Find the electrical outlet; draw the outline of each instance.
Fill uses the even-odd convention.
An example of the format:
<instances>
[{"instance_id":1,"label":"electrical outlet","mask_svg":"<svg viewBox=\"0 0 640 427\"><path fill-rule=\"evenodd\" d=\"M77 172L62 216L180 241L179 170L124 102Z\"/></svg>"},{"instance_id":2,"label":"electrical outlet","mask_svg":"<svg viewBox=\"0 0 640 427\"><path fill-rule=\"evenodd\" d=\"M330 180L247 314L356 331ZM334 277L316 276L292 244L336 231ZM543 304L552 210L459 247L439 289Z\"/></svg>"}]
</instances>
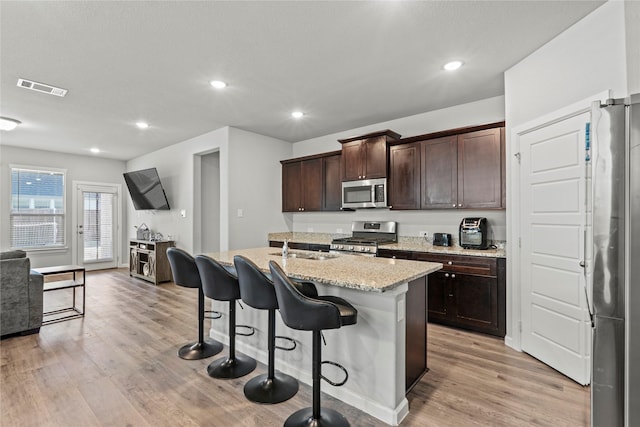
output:
<instances>
[{"instance_id":1,"label":"electrical outlet","mask_svg":"<svg viewBox=\"0 0 640 427\"><path fill-rule=\"evenodd\" d=\"M430 237L430 235L429 231L419 231L418 235L419 237L428 238Z\"/></svg>"}]
</instances>

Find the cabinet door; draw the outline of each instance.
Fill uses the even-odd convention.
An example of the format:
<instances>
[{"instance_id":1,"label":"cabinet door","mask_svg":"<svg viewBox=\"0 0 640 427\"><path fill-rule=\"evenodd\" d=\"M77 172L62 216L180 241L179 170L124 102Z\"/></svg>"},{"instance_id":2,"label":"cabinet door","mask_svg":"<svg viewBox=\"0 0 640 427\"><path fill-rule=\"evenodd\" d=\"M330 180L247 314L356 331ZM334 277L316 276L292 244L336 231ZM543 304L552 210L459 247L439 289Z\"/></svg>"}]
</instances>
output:
<instances>
[{"instance_id":1,"label":"cabinet door","mask_svg":"<svg viewBox=\"0 0 640 427\"><path fill-rule=\"evenodd\" d=\"M322 179L323 175L321 158L301 161L301 177L300 196L301 204L300 206L302 211L320 211L322 207L322 197L323 193L322 188Z\"/></svg>"},{"instance_id":2,"label":"cabinet door","mask_svg":"<svg viewBox=\"0 0 640 427\"><path fill-rule=\"evenodd\" d=\"M365 139L363 142L364 161L363 178L367 179L382 178L387 177L387 144L386 137L382 136L380 137Z\"/></svg>"},{"instance_id":3,"label":"cabinet door","mask_svg":"<svg viewBox=\"0 0 640 427\"><path fill-rule=\"evenodd\" d=\"M467 208L502 208L502 167L503 147L501 135L501 127L464 134L458 136L458 207Z\"/></svg>"},{"instance_id":4,"label":"cabinet door","mask_svg":"<svg viewBox=\"0 0 640 427\"><path fill-rule=\"evenodd\" d=\"M362 179L363 173L363 156L361 150L361 140L344 143L342 145L342 153L341 157L342 171L342 179L345 181L350 181Z\"/></svg>"},{"instance_id":5,"label":"cabinet door","mask_svg":"<svg viewBox=\"0 0 640 427\"><path fill-rule=\"evenodd\" d=\"M455 302L451 308L450 316L457 324L486 332L498 332L498 310L497 279L494 277L485 277L463 274L452 274L453 292Z\"/></svg>"},{"instance_id":6,"label":"cabinet door","mask_svg":"<svg viewBox=\"0 0 640 427\"><path fill-rule=\"evenodd\" d=\"M393 146L390 148L389 187L388 193L389 197L389 205L394 209L420 209L420 147L418 143Z\"/></svg>"},{"instance_id":7,"label":"cabinet door","mask_svg":"<svg viewBox=\"0 0 640 427\"><path fill-rule=\"evenodd\" d=\"M334 155L323 158L323 176L324 190L322 211L339 211L342 205L341 164L341 155Z\"/></svg>"},{"instance_id":8,"label":"cabinet door","mask_svg":"<svg viewBox=\"0 0 640 427\"><path fill-rule=\"evenodd\" d=\"M456 208L458 203L458 147L457 136L450 136L421 142L421 167L422 171L421 176L422 180L421 185L422 192L421 199L421 207L424 209L449 209Z\"/></svg>"},{"instance_id":9,"label":"cabinet door","mask_svg":"<svg viewBox=\"0 0 640 427\"><path fill-rule=\"evenodd\" d=\"M428 311L429 321L446 320L447 318L449 294L450 294L450 278L445 276L446 273L440 271L432 273L428 277L428 298Z\"/></svg>"},{"instance_id":10,"label":"cabinet door","mask_svg":"<svg viewBox=\"0 0 640 427\"><path fill-rule=\"evenodd\" d=\"M282 165L282 212L295 212L299 211L301 204L300 196L301 192L301 166L300 162L295 162L291 163L286 163Z\"/></svg>"}]
</instances>

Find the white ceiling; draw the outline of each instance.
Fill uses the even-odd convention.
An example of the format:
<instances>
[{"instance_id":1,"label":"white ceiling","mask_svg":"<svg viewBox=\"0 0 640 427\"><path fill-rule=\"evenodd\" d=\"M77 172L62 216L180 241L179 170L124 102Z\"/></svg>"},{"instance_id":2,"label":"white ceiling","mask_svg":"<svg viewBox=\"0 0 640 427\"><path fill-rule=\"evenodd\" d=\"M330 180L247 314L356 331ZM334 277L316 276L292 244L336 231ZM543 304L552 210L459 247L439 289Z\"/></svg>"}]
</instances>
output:
<instances>
[{"instance_id":1,"label":"white ceiling","mask_svg":"<svg viewBox=\"0 0 640 427\"><path fill-rule=\"evenodd\" d=\"M1 133L1 144L88 155L91 147L101 148L103 157L127 160L227 125L292 142L504 94L503 72L598 7L603 1L385 1L339 2L309 1L287 2L74 1L42 2L0 0L1 61L0 114L23 121L17 130ZM61 98L16 87L18 77L69 89L67 97ZM462 59L466 65L454 74L440 69L450 59ZM218 92L207 83L214 78L227 81L230 87ZM307 114L302 120L291 119L290 112L298 108ZM150 122L150 128L143 131L133 125L141 119Z\"/></svg>"}]
</instances>

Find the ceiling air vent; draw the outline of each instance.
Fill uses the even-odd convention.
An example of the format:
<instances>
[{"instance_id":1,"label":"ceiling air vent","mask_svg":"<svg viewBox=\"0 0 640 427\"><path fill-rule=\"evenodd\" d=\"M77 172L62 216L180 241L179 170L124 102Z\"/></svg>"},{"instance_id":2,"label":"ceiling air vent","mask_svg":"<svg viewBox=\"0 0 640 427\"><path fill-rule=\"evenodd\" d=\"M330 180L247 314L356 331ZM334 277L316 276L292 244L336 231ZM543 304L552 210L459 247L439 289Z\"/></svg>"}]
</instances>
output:
<instances>
[{"instance_id":1,"label":"ceiling air vent","mask_svg":"<svg viewBox=\"0 0 640 427\"><path fill-rule=\"evenodd\" d=\"M19 79L17 85L18 86L23 88L32 90L48 94L64 97L68 91L65 89L59 88L45 84L27 80L25 79Z\"/></svg>"}]
</instances>

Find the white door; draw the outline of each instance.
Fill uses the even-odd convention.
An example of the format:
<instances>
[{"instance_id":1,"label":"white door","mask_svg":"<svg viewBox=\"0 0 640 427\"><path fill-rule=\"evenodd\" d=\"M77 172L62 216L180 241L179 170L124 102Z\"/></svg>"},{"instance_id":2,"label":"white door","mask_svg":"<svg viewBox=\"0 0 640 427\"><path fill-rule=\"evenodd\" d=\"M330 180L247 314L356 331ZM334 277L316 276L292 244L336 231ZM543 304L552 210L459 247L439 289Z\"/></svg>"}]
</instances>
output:
<instances>
[{"instance_id":1,"label":"white door","mask_svg":"<svg viewBox=\"0 0 640 427\"><path fill-rule=\"evenodd\" d=\"M590 369L591 327L585 295L585 279L583 265L586 215L585 166L585 139L586 125L590 118L590 113L586 112L541 127L519 136L520 163L520 202L522 313L522 350L526 352L583 385L590 383Z\"/></svg>"},{"instance_id":2,"label":"white door","mask_svg":"<svg viewBox=\"0 0 640 427\"><path fill-rule=\"evenodd\" d=\"M117 267L119 245L118 240L119 220L118 216L119 194L120 187L117 185L75 184L75 199L76 213L75 218L76 242L75 249L77 264L83 266L88 270L104 269Z\"/></svg>"}]
</instances>

